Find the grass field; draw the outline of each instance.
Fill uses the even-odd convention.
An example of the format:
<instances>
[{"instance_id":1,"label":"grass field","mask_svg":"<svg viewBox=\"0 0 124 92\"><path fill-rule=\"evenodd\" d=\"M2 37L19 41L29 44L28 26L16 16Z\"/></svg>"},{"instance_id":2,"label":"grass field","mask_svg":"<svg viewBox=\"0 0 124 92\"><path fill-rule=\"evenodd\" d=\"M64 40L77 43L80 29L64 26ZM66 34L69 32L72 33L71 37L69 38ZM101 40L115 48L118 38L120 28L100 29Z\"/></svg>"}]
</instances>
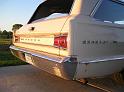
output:
<instances>
[{"instance_id":1,"label":"grass field","mask_svg":"<svg viewBox=\"0 0 124 92\"><path fill-rule=\"evenodd\" d=\"M9 46L11 43L11 39L0 39L0 67L7 66L11 66L20 65L27 64L27 63L20 60L11 54L10 49L9 51Z\"/></svg>"},{"instance_id":2,"label":"grass field","mask_svg":"<svg viewBox=\"0 0 124 92\"><path fill-rule=\"evenodd\" d=\"M10 45L12 40L10 39L1 39L0 37L0 45Z\"/></svg>"}]
</instances>

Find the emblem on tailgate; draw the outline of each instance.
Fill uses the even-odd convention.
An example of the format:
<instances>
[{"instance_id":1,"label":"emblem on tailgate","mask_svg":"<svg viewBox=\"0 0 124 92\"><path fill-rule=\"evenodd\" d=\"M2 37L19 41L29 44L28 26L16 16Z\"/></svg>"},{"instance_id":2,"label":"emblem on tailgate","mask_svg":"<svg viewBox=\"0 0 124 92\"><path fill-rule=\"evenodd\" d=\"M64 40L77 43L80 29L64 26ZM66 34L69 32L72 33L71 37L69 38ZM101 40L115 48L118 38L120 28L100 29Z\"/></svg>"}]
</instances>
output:
<instances>
[{"instance_id":1,"label":"emblem on tailgate","mask_svg":"<svg viewBox=\"0 0 124 92\"><path fill-rule=\"evenodd\" d=\"M119 42L117 41L113 41L101 40L86 40L82 41L82 44L107 44L111 43L116 44Z\"/></svg>"}]
</instances>

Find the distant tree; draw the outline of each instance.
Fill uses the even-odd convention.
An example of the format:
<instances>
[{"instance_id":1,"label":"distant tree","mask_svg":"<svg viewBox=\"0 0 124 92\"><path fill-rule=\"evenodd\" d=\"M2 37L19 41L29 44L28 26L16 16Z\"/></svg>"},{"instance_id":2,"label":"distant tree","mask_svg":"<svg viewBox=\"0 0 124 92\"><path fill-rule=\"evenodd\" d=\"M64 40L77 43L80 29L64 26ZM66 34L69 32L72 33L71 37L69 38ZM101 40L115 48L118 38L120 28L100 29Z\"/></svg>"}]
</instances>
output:
<instances>
[{"instance_id":1,"label":"distant tree","mask_svg":"<svg viewBox=\"0 0 124 92\"><path fill-rule=\"evenodd\" d=\"M2 32L1 27L0 29L0 35Z\"/></svg>"},{"instance_id":2,"label":"distant tree","mask_svg":"<svg viewBox=\"0 0 124 92\"><path fill-rule=\"evenodd\" d=\"M7 36L8 32L5 30L1 33L0 38L7 38Z\"/></svg>"},{"instance_id":3,"label":"distant tree","mask_svg":"<svg viewBox=\"0 0 124 92\"><path fill-rule=\"evenodd\" d=\"M3 35L7 35L8 33L5 29L2 33Z\"/></svg>"},{"instance_id":4,"label":"distant tree","mask_svg":"<svg viewBox=\"0 0 124 92\"><path fill-rule=\"evenodd\" d=\"M0 38L7 39L13 38L12 37L12 32L10 30L9 32L5 30L4 31L0 31Z\"/></svg>"},{"instance_id":5,"label":"distant tree","mask_svg":"<svg viewBox=\"0 0 124 92\"><path fill-rule=\"evenodd\" d=\"M14 32L19 29L24 25L21 24L14 24L12 28L13 33Z\"/></svg>"},{"instance_id":6,"label":"distant tree","mask_svg":"<svg viewBox=\"0 0 124 92\"><path fill-rule=\"evenodd\" d=\"M12 38L12 32L10 30L7 35L8 40L9 39Z\"/></svg>"},{"instance_id":7,"label":"distant tree","mask_svg":"<svg viewBox=\"0 0 124 92\"><path fill-rule=\"evenodd\" d=\"M0 29L0 38L2 38L2 31Z\"/></svg>"},{"instance_id":8,"label":"distant tree","mask_svg":"<svg viewBox=\"0 0 124 92\"><path fill-rule=\"evenodd\" d=\"M0 29L0 35L2 35L2 31Z\"/></svg>"}]
</instances>

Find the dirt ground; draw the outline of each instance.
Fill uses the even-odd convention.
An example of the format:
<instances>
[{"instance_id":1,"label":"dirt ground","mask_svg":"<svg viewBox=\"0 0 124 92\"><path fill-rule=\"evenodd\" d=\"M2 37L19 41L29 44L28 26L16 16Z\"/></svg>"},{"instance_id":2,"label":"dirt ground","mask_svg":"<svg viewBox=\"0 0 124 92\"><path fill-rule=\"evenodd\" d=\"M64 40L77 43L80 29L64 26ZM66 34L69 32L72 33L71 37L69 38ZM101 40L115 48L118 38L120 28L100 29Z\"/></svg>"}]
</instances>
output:
<instances>
[{"instance_id":1,"label":"dirt ground","mask_svg":"<svg viewBox=\"0 0 124 92\"><path fill-rule=\"evenodd\" d=\"M57 77L47 73L34 67L30 65L23 65L19 66L3 67L0 68L0 92L124 92L124 85L118 85L112 80L108 78L106 79L89 79L89 85L82 85L82 84L75 81L68 81ZM101 88L101 86L103 90L101 90L97 88L92 87L91 84L95 84L94 85Z\"/></svg>"}]
</instances>

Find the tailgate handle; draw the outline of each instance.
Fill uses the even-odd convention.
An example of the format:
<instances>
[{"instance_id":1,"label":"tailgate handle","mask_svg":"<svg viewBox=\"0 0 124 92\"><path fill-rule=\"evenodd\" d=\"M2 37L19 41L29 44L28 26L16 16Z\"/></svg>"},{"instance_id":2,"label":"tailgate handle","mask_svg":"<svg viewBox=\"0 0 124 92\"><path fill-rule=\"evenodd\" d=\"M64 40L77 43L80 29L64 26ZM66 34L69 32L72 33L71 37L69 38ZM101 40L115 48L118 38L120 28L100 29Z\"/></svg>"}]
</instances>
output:
<instances>
[{"instance_id":1,"label":"tailgate handle","mask_svg":"<svg viewBox=\"0 0 124 92\"><path fill-rule=\"evenodd\" d=\"M29 29L30 31L34 31L35 27L30 27Z\"/></svg>"}]
</instances>

